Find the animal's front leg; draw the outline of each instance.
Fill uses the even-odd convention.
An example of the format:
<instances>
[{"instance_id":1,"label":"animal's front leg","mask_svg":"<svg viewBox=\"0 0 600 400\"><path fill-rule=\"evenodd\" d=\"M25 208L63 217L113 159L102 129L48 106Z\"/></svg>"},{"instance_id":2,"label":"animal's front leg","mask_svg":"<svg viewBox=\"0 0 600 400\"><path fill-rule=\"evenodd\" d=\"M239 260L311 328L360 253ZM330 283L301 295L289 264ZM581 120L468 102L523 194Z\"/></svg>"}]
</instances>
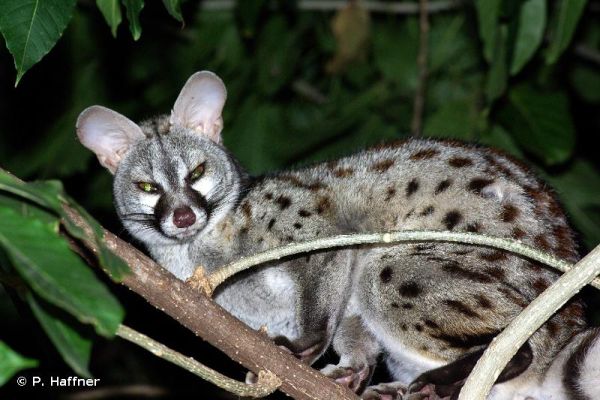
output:
<instances>
[{"instance_id":1,"label":"animal's front leg","mask_svg":"<svg viewBox=\"0 0 600 400\"><path fill-rule=\"evenodd\" d=\"M406 394L401 400L430 400L447 399L452 400L457 399L460 392L468 376L483 353L485 349L480 349L467 354L455 361L445 366L428 371L422 374L413 381L409 386ZM525 371L531 364L533 358L533 354L529 344L525 343L511 360L499 376L496 383L500 383L515 378Z\"/></svg>"},{"instance_id":2,"label":"animal's front leg","mask_svg":"<svg viewBox=\"0 0 600 400\"><path fill-rule=\"evenodd\" d=\"M327 376L348 387L355 392L361 392L369 382L374 370L377 358L380 352L380 347L373 336L366 330L360 317L356 315L343 318L333 338L333 348L340 357L338 365L329 364L320 371Z\"/></svg>"}]
</instances>

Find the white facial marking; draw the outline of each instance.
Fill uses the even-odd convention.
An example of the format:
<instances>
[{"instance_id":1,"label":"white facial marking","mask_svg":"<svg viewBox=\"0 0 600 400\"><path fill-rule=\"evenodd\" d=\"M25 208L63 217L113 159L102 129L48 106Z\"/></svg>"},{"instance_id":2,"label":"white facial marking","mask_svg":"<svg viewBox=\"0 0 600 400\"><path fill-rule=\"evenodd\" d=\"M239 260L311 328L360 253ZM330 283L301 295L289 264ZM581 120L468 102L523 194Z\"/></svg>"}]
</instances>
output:
<instances>
[{"instance_id":1,"label":"white facial marking","mask_svg":"<svg viewBox=\"0 0 600 400\"><path fill-rule=\"evenodd\" d=\"M151 209L154 209L160 197L160 195L156 193L147 193L144 192L140 193L140 204L147 207Z\"/></svg>"},{"instance_id":2,"label":"white facial marking","mask_svg":"<svg viewBox=\"0 0 600 400\"><path fill-rule=\"evenodd\" d=\"M196 181L192 186L192 188L200 193L202 196L207 197L212 190L215 186L216 184L214 180L210 177L204 177Z\"/></svg>"}]
</instances>

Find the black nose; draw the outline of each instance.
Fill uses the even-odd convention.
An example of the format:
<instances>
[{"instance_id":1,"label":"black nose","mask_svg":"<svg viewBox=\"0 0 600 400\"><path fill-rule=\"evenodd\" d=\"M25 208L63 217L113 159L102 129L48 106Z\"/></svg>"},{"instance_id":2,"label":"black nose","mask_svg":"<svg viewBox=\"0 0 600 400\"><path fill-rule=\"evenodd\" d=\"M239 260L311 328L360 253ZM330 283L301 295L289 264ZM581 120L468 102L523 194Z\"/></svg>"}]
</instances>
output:
<instances>
[{"instance_id":1,"label":"black nose","mask_svg":"<svg viewBox=\"0 0 600 400\"><path fill-rule=\"evenodd\" d=\"M196 221L196 217L192 209L187 206L176 208L173 214L173 224L179 228L185 228L191 226Z\"/></svg>"}]
</instances>

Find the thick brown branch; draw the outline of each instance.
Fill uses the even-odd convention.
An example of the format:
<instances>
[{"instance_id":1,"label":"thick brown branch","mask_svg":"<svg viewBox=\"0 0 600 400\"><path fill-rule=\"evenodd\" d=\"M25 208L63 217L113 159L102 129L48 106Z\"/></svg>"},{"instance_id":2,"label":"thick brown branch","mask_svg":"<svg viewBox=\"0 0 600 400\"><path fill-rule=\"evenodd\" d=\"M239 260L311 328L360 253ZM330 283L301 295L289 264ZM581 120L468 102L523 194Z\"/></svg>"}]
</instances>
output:
<instances>
[{"instance_id":1,"label":"thick brown branch","mask_svg":"<svg viewBox=\"0 0 600 400\"><path fill-rule=\"evenodd\" d=\"M251 329L231 315L199 291L177 279L138 250L106 230L104 236L105 244L129 265L132 271L123 281L126 286L143 297L151 304L164 312L242 365L257 374L262 370L274 373L282 382L281 390L295 399L307 400L316 399L341 400L359 399L356 395L344 387L340 386L279 348L263 335ZM65 205L65 210L73 221L88 233L88 239L85 243L92 251L96 252L91 230L75 210Z\"/></svg>"}]
</instances>

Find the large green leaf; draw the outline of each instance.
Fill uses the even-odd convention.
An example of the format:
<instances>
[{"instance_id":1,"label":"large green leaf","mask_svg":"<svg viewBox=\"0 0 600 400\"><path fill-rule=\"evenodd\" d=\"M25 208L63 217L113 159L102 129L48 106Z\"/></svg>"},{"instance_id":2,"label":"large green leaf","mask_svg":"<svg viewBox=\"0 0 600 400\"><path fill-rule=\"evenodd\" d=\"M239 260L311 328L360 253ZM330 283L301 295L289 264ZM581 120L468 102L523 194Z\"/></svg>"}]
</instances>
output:
<instances>
[{"instance_id":1,"label":"large green leaf","mask_svg":"<svg viewBox=\"0 0 600 400\"><path fill-rule=\"evenodd\" d=\"M122 259L112 253L102 242L103 230L100 224L75 202L69 198L64 192L61 182L57 181L44 181L25 183L4 170L0 169L0 189L22 197L36 204L37 204L61 217L66 229L70 234L79 239L86 239L86 236L82 229L77 226L63 208L63 204L67 204L76 209L86 222L92 229L95 236L96 247L99 249L97 255L100 263L110 274L113 279L117 281L121 280L129 271L128 267Z\"/></svg>"},{"instance_id":2,"label":"large green leaf","mask_svg":"<svg viewBox=\"0 0 600 400\"><path fill-rule=\"evenodd\" d=\"M418 30L411 29L410 19L402 23L402 25L385 23L375 24L372 27L372 33L374 60L375 64L385 78L390 81L398 84L398 87L412 93L415 89L417 85L417 70L416 61L418 49ZM398 40L400 36L403 40Z\"/></svg>"},{"instance_id":3,"label":"large green leaf","mask_svg":"<svg viewBox=\"0 0 600 400\"><path fill-rule=\"evenodd\" d=\"M27 302L29 305L38 321L64 360L79 376L91 377L88 367L91 352L92 344L91 340L81 335L75 328L65 321L45 303L37 298L30 292L27 295Z\"/></svg>"},{"instance_id":4,"label":"large green leaf","mask_svg":"<svg viewBox=\"0 0 600 400\"><path fill-rule=\"evenodd\" d=\"M437 109L431 114L427 116L424 126L424 132L426 136L460 139L465 140L473 140L476 132L477 122L475 103L474 99L466 99L458 101L448 102Z\"/></svg>"},{"instance_id":5,"label":"large green leaf","mask_svg":"<svg viewBox=\"0 0 600 400\"><path fill-rule=\"evenodd\" d=\"M129 24L130 31L134 40L136 41L140 38L142 29L139 18L140 13L144 6L144 0L121 0L126 9L126 14Z\"/></svg>"},{"instance_id":6,"label":"large green leaf","mask_svg":"<svg viewBox=\"0 0 600 400\"><path fill-rule=\"evenodd\" d=\"M587 2L586 0L560 0L558 3L558 15L554 20L554 24L551 35L549 47L546 56L546 62L552 64L556 62L562 53L568 46L572 38Z\"/></svg>"},{"instance_id":7,"label":"large green leaf","mask_svg":"<svg viewBox=\"0 0 600 400\"><path fill-rule=\"evenodd\" d=\"M65 239L59 235L57 228L58 222L48 224L36 219L26 217L10 209L0 208L0 243L8 254L15 268L23 278L39 296L72 314L81 322L92 324L98 333L105 336L112 336L123 318L123 310L118 302L85 264L69 247Z\"/></svg>"},{"instance_id":8,"label":"large green leaf","mask_svg":"<svg viewBox=\"0 0 600 400\"><path fill-rule=\"evenodd\" d=\"M5 38L6 44L13 57L17 73L15 85L18 84L24 73L52 49L62 34L72 16L75 5L75 0L1 0L0 5L0 30Z\"/></svg>"},{"instance_id":9,"label":"large green leaf","mask_svg":"<svg viewBox=\"0 0 600 400\"><path fill-rule=\"evenodd\" d=\"M475 7L477 12L480 38L483 43L483 53L486 60L491 64L495 50L497 41L496 37L498 30L498 23L500 16L502 0L475 0Z\"/></svg>"},{"instance_id":10,"label":"large green leaf","mask_svg":"<svg viewBox=\"0 0 600 400\"><path fill-rule=\"evenodd\" d=\"M260 37L260 44L257 50L257 58L261 60L261 68L258 69L257 86L268 95L273 95L290 80L297 65L297 61L300 56L300 48L296 42L296 31L290 30L286 20L282 17L276 17L270 19L262 29Z\"/></svg>"},{"instance_id":11,"label":"large green leaf","mask_svg":"<svg viewBox=\"0 0 600 400\"><path fill-rule=\"evenodd\" d=\"M122 15L119 0L96 0L97 7L101 12L107 23L110 26L113 37L116 37L117 29L120 24L122 20Z\"/></svg>"},{"instance_id":12,"label":"large green leaf","mask_svg":"<svg viewBox=\"0 0 600 400\"><path fill-rule=\"evenodd\" d=\"M515 42L515 47L511 63L510 71L511 75L516 75L532 57L540 45L542 41L546 23L546 0L527 0L522 3L519 14L517 32Z\"/></svg>"},{"instance_id":13,"label":"large green leaf","mask_svg":"<svg viewBox=\"0 0 600 400\"><path fill-rule=\"evenodd\" d=\"M4 385L13 375L23 369L36 367L38 365L38 361L24 357L14 351L2 341L0 341L0 386Z\"/></svg>"},{"instance_id":14,"label":"large green leaf","mask_svg":"<svg viewBox=\"0 0 600 400\"><path fill-rule=\"evenodd\" d=\"M548 165L558 164L567 160L572 154L575 143L575 128L570 114L566 95L560 92L543 92L535 90L532 86L523 84L515 87L509 91L509 104L500 111L500 118L503 125L507 128L518 143L528 151L540 158Z\"/></svg>"},{"instance_id":15,"label":"large green leaf","mask_svg":"<svg viewBox=\"0 0 600 400\"><path fill-rule=\"evenodd\" d=\"M576 227L583 234L583 238L587 246L591 249L600 243L600 171L596 170L589 162L583 161L577 161L572 164L568 170L558 175L553 175L546 177L557 191Z\"/></svg>"},{"instance_id":16,"label":"large green leaf","mask_svg":"<svg viewBox=\"0 0 600 400\"><path fill-rule=\"evenodd\" d=\"M494 55L491 61L490 69L487 77L486 88L486 96L489 102L491 103L502 95L503 95L507 87L508 73L507 57L508 35L508 27L502 23L499 28L496 37L496 45L494 49Z\"/></svg>"},{"instance_id":17,"label":"large green leaf","mask_svg":"<svg viewBox=\"0 0 600 400\"><path fill-rule=\"evenodd\" d=\"M165 7L171 16L180 22L183 22L183 19L181 9L181 0L163 0L163 3Z\"/></svg>"}]
</instances>

